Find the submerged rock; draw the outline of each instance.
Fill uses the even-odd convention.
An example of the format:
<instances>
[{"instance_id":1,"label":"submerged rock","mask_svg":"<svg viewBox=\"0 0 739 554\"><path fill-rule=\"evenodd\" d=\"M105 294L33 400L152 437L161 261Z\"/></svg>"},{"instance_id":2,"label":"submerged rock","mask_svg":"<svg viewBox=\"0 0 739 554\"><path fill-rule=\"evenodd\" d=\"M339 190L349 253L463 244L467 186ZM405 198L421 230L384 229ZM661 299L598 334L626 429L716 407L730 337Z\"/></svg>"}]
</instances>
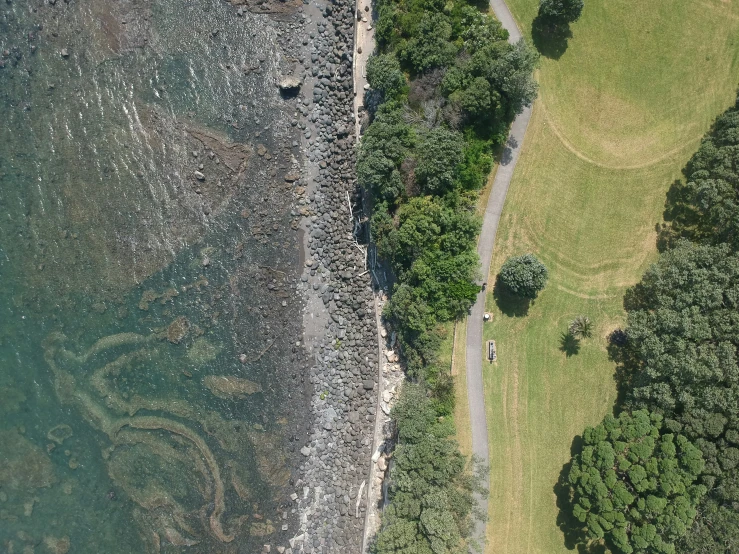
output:
<instances>
[{"instance_id":1,"label":"submerged rock","mask_svg":"<svg viewBox=\"0 0 739 554\"><path fill-rule=\"evenodd\" d=\"M180 316L171 323L167 329L167 338L172 344L177 344L188 334L190 323L184 316Z\"/></svg>"},{"instance_id":2,"label":"submerged rock","mask_svg":"<svg viewBox=\"0 0 739 554\"><path fill-rule=\"evenodd\" d=\"M53 536L45 536L43 540L45 547L53 554L67 554L71 546L69 536L64 536L60 538L57 538Z\"/></svg>"},{"instance_id":3,"label":"submerged rock","mask_svg":"<svg viewBox=\"0 0 739 554\"><path fill-rule=\"evenodd\" d=\"M60 445L68 438L72 436L73 432L70 426L66 424L59 424L54 427L48 431L47 436L48 439L51 440Z\"/></svg>"},{"instance_id":4,"label":"submerged rock","mask_svg":"<svg viewBox=\"0 0 739 554\"><path fill-rule=\"evenodd\" d=\"M201 337L192 342L194 343L189 347L186 357L196 365L201 365L209 362L215 359L220 351L220 348L214 345L206 339Z\"/></svg>"},{"instance_id":5,"label":"submerged rock","mask_svg":"<svg viewBox=\"0 0 739 554\"><path fill-rule=\"evenodd\" d=\"M262 391L261 386L257 383L246 379L233 376L216 376L210 375L205 377L203 382L205 387L209 389L211 393L220 398L226 399L237 398L242 398L246 395L250 395Z\"/></svg>"},{"instance_id":6,"label":"submerged rock","mask_svg":"<svg viewBox=\"0 0 739 554\"><path fill-rule=\"evenodd\" d=\"M21 405L26 401L26 397L20 390L10 387L0 387L0 412L10 413L18 411Z\"/></svg>"},{"instance_id":7,"label":"submerged rock","mask_svg":"<svg viewBox=\"0 0 739 554\"><path fill-rule=\"evenodd\" d=\"M16 431L0 431L0 487L6 487L14 489L47 487L54 483L55 479L52 463L50 459L43 450L25 438Z\"/></svg>"}]
</instances>

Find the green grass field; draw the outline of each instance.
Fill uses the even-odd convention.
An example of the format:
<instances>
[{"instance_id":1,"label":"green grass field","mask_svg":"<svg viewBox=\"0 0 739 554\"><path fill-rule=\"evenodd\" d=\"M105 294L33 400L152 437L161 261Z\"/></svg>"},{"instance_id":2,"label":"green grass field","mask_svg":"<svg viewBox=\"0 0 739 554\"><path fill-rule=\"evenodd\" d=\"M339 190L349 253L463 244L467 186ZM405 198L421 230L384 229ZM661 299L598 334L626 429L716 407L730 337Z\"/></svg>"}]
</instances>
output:
<instances>
[{"instance_id":1,"label":"green grass field","mask_svg":"<svg viewBox=\"0 0 739 554\"><path fill-rule=\"evenodd\" d=\"M533 251L550 268L550 283L524 316L505 315L489 295L487 308L494 313L494 321L486 326L486 338L496 338L500 362L484 366L490 441L491 475L487 553L503 554L568 552L557 523L558 511L554 488L564 464L569 460L572 441L586 425L595 424L612 408L615 395L614 366L606 354L606 335L624 322L622 294L656 257L655 226L660 220L667 190L695 149L714 118L733 102L739 78L739 3L719 0L587 1L582 19L573 26L568 49L558 60L543 58L539 74L541 89L501 220L489 283L507 256ZM560 338L570 320L578 314L589 315L597 327L593 338L583 341L579 353L568 357L560 348ZM530 37L538 0L509 0L509 4L524 33Z\"/></svg>"}]
</instances>

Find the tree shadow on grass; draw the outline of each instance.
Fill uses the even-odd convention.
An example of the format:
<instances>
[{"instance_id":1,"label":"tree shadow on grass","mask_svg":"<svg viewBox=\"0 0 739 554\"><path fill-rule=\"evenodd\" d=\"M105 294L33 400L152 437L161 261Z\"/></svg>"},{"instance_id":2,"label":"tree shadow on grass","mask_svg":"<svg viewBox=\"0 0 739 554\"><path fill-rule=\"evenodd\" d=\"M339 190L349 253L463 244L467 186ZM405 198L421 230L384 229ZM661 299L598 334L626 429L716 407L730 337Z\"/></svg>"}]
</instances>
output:
<instances>
[{"instance_id":1,"label":"tree shadow on grass","mask_svg":"<svg viewBox=\"0 0 739 554\"><path fill-rule=\"evenodd\" d=\"M523 317L527 315L532 301L529 299L519 297L511 293L500 281L499 276L494 284L493 296L498 307L502 313L509 317Z\"/></svg>"},{"instance_id":2,"label":"tree shadow on grass","mask_svg":"<svg viewBox=\"0 0 739 554\"><path fill-rule=\"evenodd\" d=\"M566 52L568 45L568 40L573 37L569 24L554 24L550 21L538 15L532 22L532 40L534 45L540 54L548 58L557 60Z\"/></svg>"},{"instance_id":3,"label":"tree shadow on grass","mask_svg":"<svg viewBox=\"0 0 739 554\"><path fill-rule=\"evenodd\" d=\"M569 550L576 550L580 554L604 554L608 552L602 544L587 544L587 539L583 530L583 524L572 515L573 507L573 502L571 489L568 483L568 478L572 463L568 462L562 466L558 480L553 489L556 499L556 504L559 511L556 522L563 535L565 547ZM582 437L578 435L573 440L571 446L571 458L582 451Z\"/></svg>"},{"instance_id":4,"label":"tree shadow on grass","mask_svg":"<svg viewBox=\"0 0 739 554\"><path fill-rule=\"evenodd\" d=\"M616 368L614 375L614 379L616 383L617 395L614 405L614 416L617 415L617 407L624 405L628 393L633 387L632 380L638 364L638 360L634 358L634 353L627 347L628 343L628 336L624 330L617 328L608 335L607 353L610 361L615 362Z\"/></svg>"},{"instance_id":5,"label":"tree shadow on grass","mask_svg":"<svg viewBox=\"0 0 739 554\"><path fill-rule=\"evenodd\" d=\"M562 333L560 337L560 351L564 352L568 358L579 353L581 346L580 340L569 331L567 331Z\"/></svg>"}]
</instances>

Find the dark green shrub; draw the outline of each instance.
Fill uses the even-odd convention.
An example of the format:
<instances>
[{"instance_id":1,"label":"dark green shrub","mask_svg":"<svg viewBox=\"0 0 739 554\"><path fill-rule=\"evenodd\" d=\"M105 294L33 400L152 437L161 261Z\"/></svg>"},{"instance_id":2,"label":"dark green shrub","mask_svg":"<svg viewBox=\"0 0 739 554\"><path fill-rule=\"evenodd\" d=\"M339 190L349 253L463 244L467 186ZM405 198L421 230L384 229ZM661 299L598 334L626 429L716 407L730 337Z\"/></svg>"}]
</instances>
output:
<instances>
[{"instance_id":1,"label":"dark green shrub","mask_svg":"<svg viewBox=\"0 0 739 554\"><path fill-rule=\"evenodd\" d=\"M455 181L457 167L463 160L463 141L460 133L439 126L422 136L417 153L417 165L415 169L415 176L425 193L441 195L453 188Z\"/></svg>"},{"instance_id":2,"label":"dark green shrub","mask_svg":"<svg viewBox=\"0 0 739 554\"><path fill-rule=\"evenodd\" d=\"M556 24L568 24L576 21L580 18L584 5L584 0L540 0L539 15L546 20Z\"/></svg>"},{"instance_id":3,"label":"dark green shrub","mask_svg":"<svg viewBox=\"0 0 739 554\"><path fill-rule=\"evenodd\" d=\"M524 255L509 258L502 266L499 274L500 284L504 286L507 291L521 298L532 299L536 298L538 294L545 286L548 278L548 272L546 268L534 255L529 253Z\"/></svg>"},{"instance_id":4,"label":"dark green shrub","mask_svg":"<svg viewBox=\"0 0 739 554\"><path fill-rule=\"evenodd\" d=\"M400 65L396 57L391 54L380 54L378 55L373 55L368 61L366 69L367 80L372 88L381 92L387 100L396 97L404 91L407 87L406 80L401 70Z\"/></svg>"}]
</instances>

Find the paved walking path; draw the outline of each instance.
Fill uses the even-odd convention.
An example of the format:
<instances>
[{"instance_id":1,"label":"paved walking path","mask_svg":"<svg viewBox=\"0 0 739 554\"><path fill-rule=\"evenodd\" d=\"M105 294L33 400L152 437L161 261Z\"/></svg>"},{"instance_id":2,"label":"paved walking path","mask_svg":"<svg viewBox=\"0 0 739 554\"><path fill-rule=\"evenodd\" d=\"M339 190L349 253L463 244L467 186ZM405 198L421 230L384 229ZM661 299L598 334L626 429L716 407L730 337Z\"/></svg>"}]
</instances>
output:
<instances>
[{"instance_id":1,"label":"paved walking path","mask_svg":"<svg viewBox=\"0 0 739 554\"><path fill-rule=\"evenodd\" d=\"M483 318L485 310L486 290L479 293L468 319L466 341L466 360L467 390L470 412L473 453L487 466L489 462L488 435L482 374L483 368ZM513 173L522 145L531 114L531 108L527 107L514 121L494 180L484 216L482 228L478 244L478 253L480 257L483 279L487 279L499 220ZM511 13L503 0L490 0L491 7L503 26L509 33L509 42L516 42L522 37ZM485 525L479 522L476 529L476 536L482 545L485 539ZM482 506L487 514L487 499L483 499Z\"/></svg>"}]
</instances>

